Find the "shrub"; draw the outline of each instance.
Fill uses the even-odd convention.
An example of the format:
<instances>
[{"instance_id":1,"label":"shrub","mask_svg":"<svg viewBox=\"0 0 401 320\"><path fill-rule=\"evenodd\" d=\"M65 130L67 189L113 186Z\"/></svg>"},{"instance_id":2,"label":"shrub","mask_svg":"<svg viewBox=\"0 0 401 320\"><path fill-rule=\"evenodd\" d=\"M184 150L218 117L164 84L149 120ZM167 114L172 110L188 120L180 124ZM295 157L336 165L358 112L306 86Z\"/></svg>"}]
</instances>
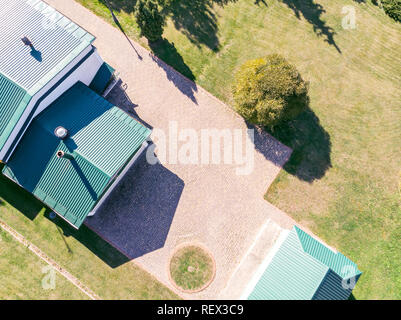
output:
<instances>
[{"instance_id":1,"label":"shrub","mask_svg":"<svg viewBox=\"0 0 401 320\"><path fill-rule=\"evenodd\" d=\"M401 22L401 0L381 0L381 1L383 8L387 15L388 15L395 20Z\"/></svg>"},{"instance_id":2,"label":"shrub","mask_svg":"<svg viewBox=\"0 0 401 320\"><path fill-rule=\"evenodd\" d=\"M236 111L245 118L248 122L253 124L274 127L283 121L293 119L306 109L309 101L308 94L308 84L301 77L296 68L279 55L274 54L263 58L248 61L242 65L236 75L233 93Z\"/></svg>"},{"instance_id":3,"label":"shrub","mask_svg":"<svg viewBox=\"0 0 401 320\"><path fill-rule=\"evenodd\" d=\"M139 27L141 32L141 36L145 37L151 42L155 42L161 39L162 37L164 25L164 19L161 14L156 3L152 0L138 0L135 9L135 15L136 21Z\"/></svg>"}]
</instances>

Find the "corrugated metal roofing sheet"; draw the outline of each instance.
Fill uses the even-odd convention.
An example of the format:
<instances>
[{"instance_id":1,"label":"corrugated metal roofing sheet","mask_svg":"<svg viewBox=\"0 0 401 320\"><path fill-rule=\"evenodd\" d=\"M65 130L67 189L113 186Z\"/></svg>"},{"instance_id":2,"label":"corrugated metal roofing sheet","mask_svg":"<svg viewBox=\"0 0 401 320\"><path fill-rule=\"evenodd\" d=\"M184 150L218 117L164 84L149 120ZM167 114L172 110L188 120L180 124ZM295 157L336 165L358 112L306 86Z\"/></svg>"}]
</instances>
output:
<instances>
[{"instance_id":1,"label":"corrugated metal roofing sheet","mask_svg":"<svg viewBox=\"0 0 401 320\"><path fill-rule=\"evenodd\" d=\"M9 0L0 2L0 28L1 32L0 45L0 151L29 103L31 97L41 89L75 58L92 43L94 37L49 6L40 0ZM33 50L28 46L24 45L20 39L26 35L32 42L34 46Z\"/></svg>"},{"instance_id":2,"label":"corrugated metal roofing sheet","mask_svg":"<svg viewBox=\"0 0 401 320\"><path fill-rule=\"evenodd\" d=\"M309 255L305 255L296 233L292 230L268 266L249 297L252 300L297 300L312 299L326 273L328 268L317 261Z\"/></svg>"},{"instance_id":3,"label":"corrugated metal roofing sheet","mask_svg":"<svg viewBox=\"0 0 401 320\"><path fill-rule=\"evenodd\" d=\"M24 89L31 95L39 90L87 47L92 43L94 37L42 1L38 0L10 0L2 2L0 12L0 28L2 35L0 42L0 72ZM34 45L33 50L21 41L22 36L28 37Z\"/></svg>"},{"instance_id":4,"label":"corrugated metal roofing sheet","mask_svg":"<svg viewBox=\"0 0 401 320\"><path fill-rule=\"evenodd\" d=\"M347 299L352 290L342 286L344 275L343 271L340 275L336 272L340 266L344 267L348 270L347 277L356 276L355 281L357 281L361 273L353 262L339 253L335 253L315 239L297 227L294 227L266 269L248 298L252 300L299 300L322 299ZM356 271L349 272L349 266L356 267ZM333 271L331 267L338 268Z\"/></svg>"},{"instance_id":5,"label":"corrugated metal roofing sheet","mask_svg":"<svg viewBox=\"0 0 401 320\"><path fill-rule=\"evenodd\" d=\"M7 78L0 74L0 151L8 138L10 133L18 120L25 109L31 98L26 92L26 91Z\"/></svg>"},{"instance_id":6,"label":"corrugated metal roofing sheet","mask_svg":"<svg viewBox=\"0 0 401 320\"><path fill-rule=\"evenodd\" d=\"M319 261L323 264L327 266L342 278L347 278L356 276L360 274L360 272L356 264L342 254L338 252L333 251L322 243L318 241L305 232L299 228L295 227L299 240L301 243L304 251Z\"/></svg>"},{"instance_id":7,"label":"corrugated metal roofing sheet","mask_svg":"<svg viewBox=\"0 0 401 320\"><path fill-rule=\"evenodd\" d=\"M347 300L352 292L351 286L347 289L342 286L343 278L341 277L333 271L329 270L326 275L318 289L312 299L315 300Z\"/></svg>"},{"instance_id":8,"label":"corrugated metal roofing sheet","mask_svg":"<svg viewBox=\"0 0 401 320\"><path fill-rule=\"evenodd\" d=\"M64 94L34 120L10 159L3 172L37 197L78 228L105 191L115 177L134 155L150 134L150 130L144 127L124 112L99 96L83 84L79 82ZM69 137L61 141L54 134L54 129L59 126L64 126L69 132ZM62 159L57 158L56 154L60 150L74 154L74 160Z\"/></svg>"}]
</instances>

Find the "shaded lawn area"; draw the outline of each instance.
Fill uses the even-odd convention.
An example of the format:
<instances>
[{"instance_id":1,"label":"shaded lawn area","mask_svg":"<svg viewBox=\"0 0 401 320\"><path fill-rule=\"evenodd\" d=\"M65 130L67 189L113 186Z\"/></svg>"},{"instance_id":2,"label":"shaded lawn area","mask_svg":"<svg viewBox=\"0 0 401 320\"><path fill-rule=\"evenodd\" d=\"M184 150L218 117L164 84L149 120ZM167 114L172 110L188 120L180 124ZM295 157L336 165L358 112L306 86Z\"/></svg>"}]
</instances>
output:
<instances>
[{"instance_id":1,"label":"shaded lawn area","mask_svg":"<svg viewBox=\"0 0 401 320\"><path fill-rule=\"evenodd\" d=\"M44 289L42 286L42 280L48 274L44 268L48 265L28 249L14 239L2 229L0 229L0 300L14 300L23 299L27 300L58 299L79 300L89 298L75 286L57 272L55 272L55 288Z\"/></svg>"},{"instance_id":2,"label":"shaded lawn area","mask_svg":"<svg viewBox=\"0 0 401 320\"><path fill-rule=\"evenodd\" d=\"M254 0L220 1L174 1L172 7L165 11L167 22L163 42L155 49L155 53L185 75L228 104L232 104L231 85L235 71L244 61L272 53L280 53L297 66L304 79L310 81L310 111L279 128L272 134L295 150L291 158L266 195L266 199L285 211L302 224L308 226L319 236L355 261L364 273L354 292L355 299L401 298L401 220L400 197L397 189L401 158L401 26L368 1L338 0ZM139 38L132 11L134 0L111 1L114 11L126 33L146 47L146 41ZM98 0L76 0L112 24L109 10ZM343 7L353 5L356 11L356 29L346 30L342 29Z\"/></svg>"},{"instance_id":3,"label":"shaded lawn area","mask_svg":"<svg viewBox=\"0 0 401 320\"><path fill-rule=\"evenodd\" d=\"M2 175L0 175L0 218L9 225L46 253L50 257L75 276L103 299L175 299L179 298L149 274L134 264L90 230L84 226L78 232L59 218L54 221L49 220L49 210L43 207L41 203ZM22 298L27 299L33 298L80 299L79 294L74 293L63 284L58 294L42 292L37 288L36 284L38 277L42 277L38 262L31 258L27 258L23 250L13 251L14 245L8 242L0 242L9 253L1 257L5 261L0 263L0 270L1 278L5 279L5 285L0 284L0 297ZM33 286L25 286L25 281L31 281ZM5 267L12 262L12 267ZM60 284L64 283L60 280Z\"/></svg>"}]
</instances>

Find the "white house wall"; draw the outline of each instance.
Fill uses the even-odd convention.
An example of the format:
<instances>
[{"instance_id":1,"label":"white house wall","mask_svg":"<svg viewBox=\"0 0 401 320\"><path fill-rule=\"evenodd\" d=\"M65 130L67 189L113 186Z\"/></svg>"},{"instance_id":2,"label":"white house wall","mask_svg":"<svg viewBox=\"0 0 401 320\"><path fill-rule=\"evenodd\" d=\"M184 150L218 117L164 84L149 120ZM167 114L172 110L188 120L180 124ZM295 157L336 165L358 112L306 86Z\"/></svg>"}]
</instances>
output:
<instances>
[{"instance_id":1,"label":"white house wall","mask_svg":"<svg viewBox=\"0 0 401 320\"><path fill-rule=\"evenodd\" d=\"M35 117L77 82L80 81L87 85L91 83L100 67L104 62L95 49L92 55L89 57L75 70L55 89L41 102L34 114ZM64 69L36 94L32 98L29 104L5 144L0 153L0 159L6 162L9 159L3 159L11 147L18 145L13 143L14 141L28 119L29 115L39 99L40 99L61 79L80 61L92 50L93 46L89 46ZM20 139L23 138L21 134Z\"/></svg>"}]
</instances>

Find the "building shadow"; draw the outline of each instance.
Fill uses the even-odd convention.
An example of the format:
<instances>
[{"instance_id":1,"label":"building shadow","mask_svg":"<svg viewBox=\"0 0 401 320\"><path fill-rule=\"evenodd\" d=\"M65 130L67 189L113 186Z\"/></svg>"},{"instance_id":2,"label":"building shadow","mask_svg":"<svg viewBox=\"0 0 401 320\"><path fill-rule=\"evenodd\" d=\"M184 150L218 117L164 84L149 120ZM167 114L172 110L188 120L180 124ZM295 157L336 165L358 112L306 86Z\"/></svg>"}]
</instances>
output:
<instances>
[{"instance_id":1,"label":"building shadow","mask_svg":"<svg viewBox=\"0 0 401 320\"><path fill-rule=\"evenodd\" d=\"M298 19L300 19L302 15L313 27L314 32L320 37L324 37L324 40L331 45L335 47L338 52L341 53L341 51L334 39L335 34L336 34L332 28L326 25L326 23L321 16L326 12L322 5L314 2L314 0L280 0L285 4L292 10Z\"/></svg>"},{"instance_id":2,"label":"building shadow","mask_svg":"<svg viewBox=\"0 0 401 320\"><path fill-rule=\"evenodd\" d=\"M0 192L0 198L5 200L0 202L0 206L4 205L4 201L8 203L17 210L23 214L29 219L33 221L40 212L44 207L43 203L38 200L30 193L0 173ZM0 165L0 172L3 169L4 165Z\"/></svg>"},{"instance_id":3,"label":"building shadow","mask_svg":"<svg viewBox=\"0 0 401 320\"><path fill-rule=\"evenodd\" d=\"M136 108L139 106L133 102L127 93L128 88L128 84L124 82L120 79L114 88L110 92L106 98L108 101L122 109L146 127L153 130L153 127L145 121L139 117L138 113L136 112Z\"/></svg>"},{"instance_id":4,"label":"building shadow","mask_svg":"<svg viewBox=\"0 0 401 320\"><path fill-rule=\"evenodd\" d=\"M152 58L157 64L161 68L165 71L168 80L172 82L178 90L179 90L195 103L198 103L194 94L198 91L197 85L194 83L195 77L191 70L178 52L174 44L165 39L163 39L155 43L148 43L153 53Z\"/></svg>"},{"instance_id":5,"label":"building shadow","mask_svg":"<svg viewBox=\"0 0 401 320\"><path fill-rule=\"evenodd\" d=\"M142 156L134 167L130 169L96 214L86 219L85 225L111 244L131 260L163 247L169 232L184 186L183 180L159 163L152 165L148 163L145 156Z\"/></svg>"},{"instance_id":6,"label":"building shadow","mask_svg":"<svg viewBox=\"0 0 401 320\"><path fill-rule=\"evenodd\" d=\"M73 237L87 248L94 254L108 265L113 268L115 268L128 262L129 260L126 256L111 245L94 232L84 225L81 226L78 230L74 228L70 225L64 220L57 215L55 219L50 218L50 209L44 216L56 225L57 229L59 232L60 236L63 240L68 252L73 253L73 250L68 246L68 241L64 238Z\"/></svg>"},{"instance_id":7,"label":"building shadow","mask_svg":"<svg viewBox=\"0 0 401 320\"><path fill-rule=\"evenodd\" d=\"M302 113L295 119L284 123L278 126L272 131L266 130L275 138L292 149L293 151L288 161L282 169L302 180L310 183L323 177L328 169L331 168L331 143L330 136L320 123L319 119L313 111L308 106L307 110Z\"/></svg>"},{"instance_id":8,"label":"building shadow","mask_svg":"<svg viewBox=\"0 0 401 320\"><path fill-rule=\"evenodd\" d=\"M64 220L58 216L54 219L49 218L52 210L48 208L31 194L1 174L0 175L0 206L4 205L5 201L32 221L36 218L39 213L45 208L44 216L56 225L59 231L60 235L63 239L68 251L72 253L72 249L69 246L67 241L65 241L65 237L73 237L76 239L90 250L103 261L113 268L114 268L119 266L130 260L128 258L92 231L83 225L78 231L70 225Z\"/></svg>"}]
</instances>

